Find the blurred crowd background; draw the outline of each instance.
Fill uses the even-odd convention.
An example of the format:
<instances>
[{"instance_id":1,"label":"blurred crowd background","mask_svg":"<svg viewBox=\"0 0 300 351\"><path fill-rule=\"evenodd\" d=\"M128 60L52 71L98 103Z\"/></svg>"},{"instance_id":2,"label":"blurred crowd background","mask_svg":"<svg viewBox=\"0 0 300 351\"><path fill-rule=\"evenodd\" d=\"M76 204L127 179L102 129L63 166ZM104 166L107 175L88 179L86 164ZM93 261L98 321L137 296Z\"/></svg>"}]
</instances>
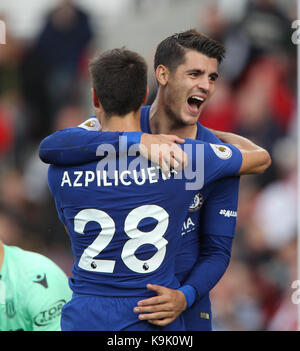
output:
<instances>
[{"instance_id":1,"label":"blurred crowd background","mask_svg":"<svg viewBox=\"0 0 300 351\"><path fill-rule=\"evenodd\" d=\"M263 176L246 176L241 179L237 227L230 266L224 276L211 293L213 312L213 325L215 330L297 330L297 307L291 300L293 281L297 279L297 48L292 42L292 22L297 19L297 0L221 0L217 1L171 0L130 0L42 1L0 0L0 19L6 23L6 45L0 45L0 237L6 245L15 245L44 254L54 260L70 276L73 260L67 235L57 217L55 207L47 189L47 166L39 161L37 150L41 139L55 130L77 125L91 115L90 84L87 66L89 58L97 51L123 46L141 53L149 62L149 81L151 92L148 103L152 102L156 89L152 62L156 45L168 35L194 27L225 44L228 54L220 69L221 76L214 96L201 117L201 124L211 128L238 133L249 138L269 151L274 162Z\"/></svg>"}]
</instances>

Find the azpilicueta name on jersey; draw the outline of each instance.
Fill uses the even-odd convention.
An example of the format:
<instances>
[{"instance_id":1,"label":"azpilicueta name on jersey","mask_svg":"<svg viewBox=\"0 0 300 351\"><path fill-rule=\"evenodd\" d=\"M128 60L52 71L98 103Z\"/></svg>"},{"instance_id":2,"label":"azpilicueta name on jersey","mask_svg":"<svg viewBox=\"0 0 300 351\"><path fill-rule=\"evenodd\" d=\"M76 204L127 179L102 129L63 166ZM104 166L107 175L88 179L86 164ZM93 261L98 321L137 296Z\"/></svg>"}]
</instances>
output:
<instances>
[{"instance_id":1,"label":"azpilicueta name on jersey","mask_svg":"<svg viewBox=\"0 0 300 351\"><path fill-rule=\"evenodd\" d=\"M161 172L160 166L151 166L153 167L143 168L139 170L125 170L121 171L117 170L112 171L98 170L93 171L91 170L84 170L64 171L63 174L60 186L63 187L67 186L72 187L87 187L90 185L101 187L102 186L117 186L120 184L127 186L129 186L133 183L138 185L142 185L147 182L152 183L158 182L159 178L166 180L170 179L172 173L177 173L174 169L168 174Z\"/></svg>"}]
</instances>

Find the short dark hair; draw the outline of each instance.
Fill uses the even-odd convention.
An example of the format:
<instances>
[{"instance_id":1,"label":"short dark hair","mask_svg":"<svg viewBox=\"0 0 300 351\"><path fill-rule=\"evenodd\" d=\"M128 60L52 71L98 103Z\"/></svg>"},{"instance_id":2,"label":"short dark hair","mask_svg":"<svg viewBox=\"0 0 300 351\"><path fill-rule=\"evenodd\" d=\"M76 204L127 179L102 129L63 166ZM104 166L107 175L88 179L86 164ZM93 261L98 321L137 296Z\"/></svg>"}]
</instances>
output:
<instances>
[{"instance_id":1,"label":"short dark hair","mask_svg":"<svg viewBox=\"0 0 300 351\"><path fill-rule=\"evenodd\" d=\"M207 56L211 58L217 59L220 64L225 56L225 49L223 45L215 40L199 32L194 29L191 29L180 33L176 33L168 37L161 42L157 47L154 60L154 70L161 64L166 66L172 71L177 68L178 65L184 63L186 50L194 50Z\"/></svg>"},{"instance_id":2,"label":"short dark hair","mask_svg":"<svg viewBox=\"0 0 300 351\"><path fill-rule=\"evenodd\" d=\"M122 48L117 48L105 52L96 56L89 64L89 70L91 75L93 86L107 116L108 117L114 114L122 116L132 111L136 112L142 104L147 91L147 64L143 57L135 52Z\"/></svg>"}]
</instances>

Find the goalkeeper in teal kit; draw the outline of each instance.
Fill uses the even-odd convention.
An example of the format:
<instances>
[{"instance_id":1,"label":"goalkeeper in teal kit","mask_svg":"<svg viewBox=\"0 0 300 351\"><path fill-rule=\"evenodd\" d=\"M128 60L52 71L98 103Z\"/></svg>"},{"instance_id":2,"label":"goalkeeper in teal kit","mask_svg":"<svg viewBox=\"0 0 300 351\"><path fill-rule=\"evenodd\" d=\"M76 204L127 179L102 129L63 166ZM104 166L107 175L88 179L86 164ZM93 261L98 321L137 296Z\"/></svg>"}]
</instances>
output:
<instances>
[{"instance_id":1,"label":"goalkeeper in teal kit","mask_svg":"<svg viewBox=\"0 0 300 351\"><path fill-rule=\"evenodd\" d=\"M0 331L60 331L61 310L64 304L71 299L71 291L68 285L68 280L66 275L56 264L46 257L37 253L23 250L18 247L4 245L0 240Z\"/></svg>"}]
</instances>

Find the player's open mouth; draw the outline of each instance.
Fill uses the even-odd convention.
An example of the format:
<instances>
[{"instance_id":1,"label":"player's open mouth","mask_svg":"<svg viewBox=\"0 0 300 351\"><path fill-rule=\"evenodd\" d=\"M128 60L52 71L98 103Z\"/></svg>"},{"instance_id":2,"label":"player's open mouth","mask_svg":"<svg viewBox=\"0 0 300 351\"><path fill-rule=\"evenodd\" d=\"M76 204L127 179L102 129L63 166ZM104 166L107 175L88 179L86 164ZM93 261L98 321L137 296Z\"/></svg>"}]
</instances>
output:
<instances>
[{"instance_id":1,"label":"player's open mouth","mask_svg":"<svg viewBox=\"0 0 300 351\"><path fill-rule=\"evenodd\" d=\"M191 114L198 115L200 112L200 108L202 104L205 100L205 99L206 98L195 95L190 96L187 101L188 105L188 108Z\"/></svg>"}]
</instances>

